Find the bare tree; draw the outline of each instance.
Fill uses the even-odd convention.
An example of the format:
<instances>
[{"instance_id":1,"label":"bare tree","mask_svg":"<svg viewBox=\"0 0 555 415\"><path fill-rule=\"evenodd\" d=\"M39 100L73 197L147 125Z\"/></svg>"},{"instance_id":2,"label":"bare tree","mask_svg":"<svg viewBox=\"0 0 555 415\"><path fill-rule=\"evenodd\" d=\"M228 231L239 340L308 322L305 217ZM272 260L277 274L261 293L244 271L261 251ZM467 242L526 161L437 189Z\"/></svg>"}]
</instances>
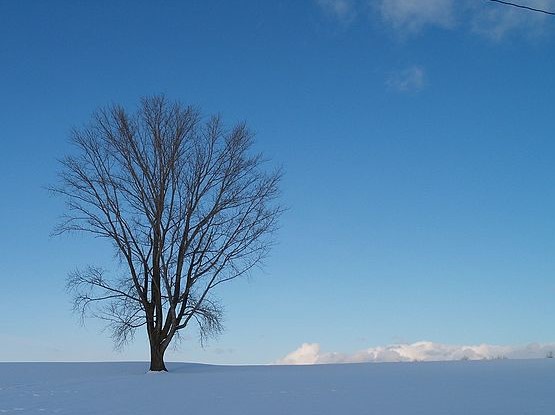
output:
<instances>
[{"instance_id":1,"label":"bare tree","mask_svg":"<svg viewBox=\"0 0 555 415\"><path fill-rule=\"evenodd\" d=\"M272 244L271 235L282 210L276 202L281 172L264 172L264 159L258 154L252 154L253 136L243 123L227 130L217 115L204 121L197 110L167 100L162 96L144 98L134 115L117 105L98 110L88 125L72 132L71 139L76 148L76 153L63 159L59 185L51 189L66 199L68 210L56 233L85 232L111 241L125 271L109 273L97 267L90 267L70 273L67 286L74 297L74 308L84 316L93 316L107 321L117 347L131 340L136 329L145 326L150 345L150 371L165 371L164 353L179 331L196 322L202 339L221 331L222 309L211 294L218 285L246 274L266 256Z\"/></svg>"}]
</instances>

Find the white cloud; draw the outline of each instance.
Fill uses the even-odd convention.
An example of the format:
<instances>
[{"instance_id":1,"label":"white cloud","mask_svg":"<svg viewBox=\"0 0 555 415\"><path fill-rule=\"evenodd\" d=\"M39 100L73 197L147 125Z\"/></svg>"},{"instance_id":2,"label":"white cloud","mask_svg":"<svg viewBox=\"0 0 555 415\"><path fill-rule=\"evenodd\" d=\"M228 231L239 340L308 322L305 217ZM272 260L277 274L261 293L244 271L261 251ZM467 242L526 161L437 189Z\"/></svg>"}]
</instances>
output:
<instances>
[{"instance_id":1,"label":"white cloud","mask_svg":"<svg viewBox=\"0 0 555 415\"><path fill-rule=\"evenodd\" d=\"M423 68L416 65L414 65L403 70L391 73L389 77L386 81L386 84L391 88L399 92L415 92L421 90L425 84L425 72Z\"/></svg>"},{"instance_id":2,"label":"white cloud","mask_svg":"<svg viewBox=\"0 0 555 415\"><path fill-rule=\"evenodd\" d=\"M483 35L491 39L498 41L512 33L524 33L534 35L539 35L543 33L545 21L548 19L548 15L499 4L483 5L479 5L473 4L470 9L470 27L473 32ZM554 3L549 0L520 0L519 4L526 6L547 10L554 9Z\"/></svg>"},{"instance_id":3,"label":"white cloud","mask_svg":"<svg viewBox=\"0 0 555 415\"><path fill-rule=\"evenodd\" d=\"M303 343L299 348L279 360L279 364L288 364L292 365L301 364L313 364L317 363L320 356L320 345L316 343Z\"/></svg>"},{"instance_id":4,"label":"white cloud","mask_svg":"<svg viewBox=\"0 0 555 415\"><path fill-rule=\"evenodd\" d=\"M415 33L427 26L436 26L446 28L451 28L455 25L454 0L381 0L379 3L379 10L383 21L402 33Z\"/></svg>"},{"instance_id":5,"label":"white cloud","mask_svg":"<svg viewBox=\"0 0 555 415\"><path fill-rule=\"evenodd\" d=\"M316 0L316 3L323 9L325 13L345 23L350 23L356 16L355 0Z\"/></svg>"},{"instance_id":6,"label":"white cloud","mask_svg":"<svg viewBox=\"0 0 555 415\"><path fill-rule=\"evenodd\" d=\"M331 352L321 352L319 343L304 343L297 349L276 362L278 364L287 364L291 365L308 364L382 362L440 361L461 360L465 359L474 360L505 358L515 359L544 358L549 353L555 352L555 344L540 344L534 343L524 346L506 346L482 344L478 345L453 345L423 341L410 344L397 344L370 348L350 354Z\"/></svg>"},{"instance_id":7,"label":"white cloud","mask_svg":"<svg viewBox=\"0 0 555 415\"><path fill-rule=\"evenodd\" d=\"M422 32L425 28L437 27L449 30L457 28L481 35L496 41L500 40L511 34L520 34L536 36L545 32L547 27L546 22L553 17L544 14L510 6L486 1L464 0L315 0L318 6L327 14L344 23L351 23L356 17L367 13L369 3L375 12L376 17L401 36L413 35ZM555 5L552 0L519 0L519 4L539 9L555 11Z\"/></svg>"}]
</instances>

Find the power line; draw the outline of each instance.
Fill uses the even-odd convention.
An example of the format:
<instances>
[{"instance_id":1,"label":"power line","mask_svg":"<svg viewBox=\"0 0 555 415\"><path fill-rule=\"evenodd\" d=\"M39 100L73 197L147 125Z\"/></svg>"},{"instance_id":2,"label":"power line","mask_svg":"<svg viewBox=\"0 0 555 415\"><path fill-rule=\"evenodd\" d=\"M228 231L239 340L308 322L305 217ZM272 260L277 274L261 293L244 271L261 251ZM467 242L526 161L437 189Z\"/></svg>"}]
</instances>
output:
<instances>
[{"instance_id":1,"label":"power line","mask_svg":"<svg viewBox=\"0 0 555 415\"><path fill-rule=\"evenodd\" d=\"M510 6L524 9L549 15L551 15L555 16L555 12L552 12L523 5L513 3L505 1L499 0L487 0L489 1L499 3Z\"/></svg>"}]
</instances>

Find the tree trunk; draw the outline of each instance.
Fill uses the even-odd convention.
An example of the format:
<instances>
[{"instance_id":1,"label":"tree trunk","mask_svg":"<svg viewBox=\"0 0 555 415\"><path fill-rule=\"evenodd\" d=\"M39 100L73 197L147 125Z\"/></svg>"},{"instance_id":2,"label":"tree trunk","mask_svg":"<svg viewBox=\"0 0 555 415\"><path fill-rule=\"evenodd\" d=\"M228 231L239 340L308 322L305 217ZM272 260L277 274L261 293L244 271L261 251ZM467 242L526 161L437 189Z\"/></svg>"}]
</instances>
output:
<instances>
[{"instance_id":1,"label":"tree trunk","mask_svg":"<svg viewBox=\"0 0 555 415\"><path fill-rule=\"evenodd\" d=\"M163 350L161 346L155 342L151 341L150 346L150 354L151 358L150 365L150 371L167 371L164 361L164 354L165 350Z\"/></svg>"}]
</instances>

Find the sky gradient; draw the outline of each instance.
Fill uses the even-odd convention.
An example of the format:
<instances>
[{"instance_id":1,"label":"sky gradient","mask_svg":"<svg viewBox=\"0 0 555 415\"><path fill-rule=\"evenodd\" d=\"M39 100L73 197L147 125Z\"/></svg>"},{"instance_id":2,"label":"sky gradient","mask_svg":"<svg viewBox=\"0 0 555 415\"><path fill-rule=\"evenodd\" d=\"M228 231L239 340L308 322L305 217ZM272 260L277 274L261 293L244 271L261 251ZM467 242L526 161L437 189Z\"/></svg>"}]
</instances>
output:
<instances>
[{"instance_id":1,"label":"sky gradient","mask_svg":"<svg viewBox=\"0 0 555 415\"><path fill-rule=\"evenodd\" d=\"M555 342L555 147L553 120L555 89L555 18L484 1L412 0L348 1L194 1L0 2L0 114L1 128L0 278L3 286L0 307L0 360L145 360L149 356L144 335L121 353L114 352L108 336L94 320L80 327L64 288L66 273L89 263L109 268L115 262L109 243L84 236L49 236L65 206L44 189L56 181L57 160L69 151L68 134L72 127L84 124L96 108L116 101L133 109L141 96L159 93L199 107L207 114L220 113L229 124L244 120L257 133L256 147L284 170L282 202L290 208L282 220L277 244L263 271L222 288L219 293L226 310L225 333L202 350L193 331L168 359L221 363L265 363L278 360L304 343L317 343L327 351L350 353L370 347L427 340L445 344L487 344L509 345ZM543 8L555 7L551 0L520 2Z\"/></svg>"}]
</instances>

